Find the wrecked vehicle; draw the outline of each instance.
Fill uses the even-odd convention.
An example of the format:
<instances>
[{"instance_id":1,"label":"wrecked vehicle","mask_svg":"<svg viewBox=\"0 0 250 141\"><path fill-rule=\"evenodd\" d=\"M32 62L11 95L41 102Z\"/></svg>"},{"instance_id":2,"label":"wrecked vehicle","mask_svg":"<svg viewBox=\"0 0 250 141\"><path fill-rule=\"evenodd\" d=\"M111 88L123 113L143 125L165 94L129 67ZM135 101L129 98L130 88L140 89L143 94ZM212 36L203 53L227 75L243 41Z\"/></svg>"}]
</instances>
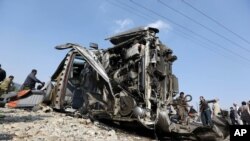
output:
<instances>
[{"instance_id":1,"label":"wrecked vehicle","mask_svg":"<svg viewBox=\"0 0 250 141\"><path fill-rule=\"evenodd\" d=\"M203 140L210 136L215 139L221 139L228 136L227 121L218 118L214 120L215 125L213 129L205 127L198 123L192 122L188 122L184 124L179 124L172 121L170 107L174 106L174 97L179 93L178 86L178 79L172 72L172 64L177 59L172 50L162 43L157 36L158 29L150 27L140 27L116 35L106 39L113 43L113 47L105 49L98 49L98 44L91 44L90 48L83 47L77 44L68 43L64 45L56 46L58 50L70 49L66 56L62 61L52 77L51 84L49 85L50 93L46 95L45 102L49 103L53 108L58 110L63 111L69 108L75 109L81 112L81 114L87 114L96 119L108 119L117 122L135 122L151 130L155 130L159 136L178 134L178 136L184 136L194 140Z\"/></svg>"}]
</instances>

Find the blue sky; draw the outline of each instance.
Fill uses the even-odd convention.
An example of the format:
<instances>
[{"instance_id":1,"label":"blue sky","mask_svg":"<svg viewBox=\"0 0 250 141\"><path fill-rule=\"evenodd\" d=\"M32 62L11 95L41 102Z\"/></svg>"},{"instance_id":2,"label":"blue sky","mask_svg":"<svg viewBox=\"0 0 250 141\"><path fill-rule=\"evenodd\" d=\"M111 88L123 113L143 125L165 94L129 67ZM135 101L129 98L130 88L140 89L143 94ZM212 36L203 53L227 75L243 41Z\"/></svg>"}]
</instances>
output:
<instances>
[{"instance_id":1,"label":"blue sky","mask_svg":"<svg viewBox=\"0 0 250 141\"><path fill-rule=\"evenodd\" d=\"M241 39L227 30L196 11L186 4L181 0L164 0L160 1L154 0L134 0L134 2L129 0L55 0L0 0L0 63L7 72L7 75L15 75L15 82L22 83L31 69L36 68L38 71L37 77L44 82L48 81L67 51L58 51L53 48L57 45L69 42L81 44L83 46L88 46L90 42L97 42L101 48L106 48L112 45L103 39L120 31L139 26L148 25L160 28L160 34L158 35L163 43L172 48L178 59L173 66L173 71L179 79L179 85L180 91L193 95L193 100L192 104L196 106L199 96L203 95L208 99L219 98L222 108L228 108L234 102L239 104L243 100L250 101L249 95L250 89L249 83L250 79L249 73L250 71L250 27L250 1L246 0L184 0L201 11L241 37ZM151 10L151 12L139 6L137 3ZM179 11L179 13L168 8L167 5Z\"/></svg>"}]
</instances>

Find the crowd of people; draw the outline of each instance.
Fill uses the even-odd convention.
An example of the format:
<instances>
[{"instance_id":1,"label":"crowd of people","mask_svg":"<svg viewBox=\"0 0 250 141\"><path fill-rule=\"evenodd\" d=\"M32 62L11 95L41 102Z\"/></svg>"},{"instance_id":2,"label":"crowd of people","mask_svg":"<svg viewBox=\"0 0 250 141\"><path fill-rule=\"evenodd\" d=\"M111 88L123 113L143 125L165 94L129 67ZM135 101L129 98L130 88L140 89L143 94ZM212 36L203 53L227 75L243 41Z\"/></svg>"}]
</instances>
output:
<instances>
[{"instance_id":1,"label":"crowd of people","mask_svg":"<svg viewBox=\"0 0 250 141\"><path fill-rule=\"evenodd\" d=\"M1 67L1 63L0 65L0 98L1 98L8 94L9 92L15 90L13 89L14 87L14 82L13 84L14 76L12 75L8 75L10 76L6 77L6 71ZM37 70L35 69L34 68L31 72L26 78L24 82L21 86L19 90L32 89L30 90L35 89L35 87L36 83L40 83L40 84L44 85L44 82L42 82L38 79L36 78ZM0 114L0 118L1 118L5 116Z\"/></svg>"},{"instance_id":2,"label":"crowd of people","mask_svg":"<svg viewBox=\"0 0 250 141\"><path fill-rule=\"evenodd\" d=\"M176 98L175 101L176 114L175 119L177 119L178 123L182 123L187 121L187 117L193 117L198 116L198 120L199 118L203 125L203 126L212 127L213 127L213 122L212 118L215 116L220 117L224 117L228 115L226 114L225 114L223 110L221 110L219 103L219 99L207 100L202 96L200 96L199 113L191 106L188 105L184 92L181 92L179 97ZM250 125L250 101L248 102L243 101L240 107L235 103L234 102L233 107L230 107L229 115L232 125ZM208 104L212 104L211 106Z\"/></svg>"},{"instance_id":3,"label":"crowd of people","mask_svg":"<svg viewBox=\"0 0 250 141\"><path fill-rule=\"evenodd\" d=\"M247 101L242 101L240 108L235 102L233 105L233 107L230 107L230 118L232 122L233 125L250 125L250 101L246 102Z\"/></svg>"},{"instance_id":4,"label":"crowd of people","mask_svg":"<svg viewBox=\"0 0 250 141\"><path fill-rule=\"evenodd\" d=\"M12 75L8 75L10 76L6 77L6 71L1 67L1 63L0 65L0 97L5 94L6 94L11 91L13 90L14 82L13 84L14 76ZM38 79L36 78L37 70L35 69L34 68L31 72L26 78L24 82L21 86L19 90L32 89L30 90L35 89L35 87L36 83L40 83L40 84L44 85L44 82L42 82Z\"/></svg>"},{"instance_id":5,"label":"crowd of people","mask_svg":"<svg viewBox=\"0 0 250 141\"><path fill-rule=\"evenodd\" d=\"M192 118L196 120L200 119L200 120L204 126L208 126L211 127L213 126L212 117L213 116L218 116L220 113L220 107L218 103L218 99L210 100L204 100L206 99L202 96L200 97L200 101L199 110L200 114L192 107L194 106L189 106L187 98L188 95L185 96L184 92L180 92L180 95L174 100L174 104L176 111L176 115L171 117L174 117L175 121L178 123L183 124L187 123L188 119ZM210 108L209 103L213 103L212 108ZM199 118L196 117L200 116L199 117ZM174 118L170 118L172 119Z\"/></svg>"}]
</instances>

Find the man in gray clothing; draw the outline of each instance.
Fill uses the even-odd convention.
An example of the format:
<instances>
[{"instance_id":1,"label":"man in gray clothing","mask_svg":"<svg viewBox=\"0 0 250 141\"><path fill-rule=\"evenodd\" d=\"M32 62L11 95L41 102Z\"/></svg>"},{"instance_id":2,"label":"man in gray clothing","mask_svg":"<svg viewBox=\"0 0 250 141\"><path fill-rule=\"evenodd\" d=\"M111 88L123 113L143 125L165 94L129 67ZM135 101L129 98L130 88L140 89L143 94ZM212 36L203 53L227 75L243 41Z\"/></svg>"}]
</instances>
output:
<instances>
[{"instance_id":1,"label":"man in gray clothing","mask_svg":"<svg viewBox=\"0 0 250 141\"><path fill-rule=\"evenodd\" d=\"M245 101L244 102L243 100L242 105L238 110L239 115L240 115L243 122L243 125L250 125L250 111L249 107Z\"/></svg>"},{"instance_id":2,"label":"man in gray clothing","mask_svg":"<svg viewBox=\"0 0 250 141\"><path fill-rule=\"evenodd\" d=\"M36 78L37 70L35 69L34 68L30 74L29 74L21 87L21 90L26 89L32 89L30 90L35 89L35 84L38 83L39 83L43 85L46 83L40 81L40 80Z\"/></svg>"}]
</instances>

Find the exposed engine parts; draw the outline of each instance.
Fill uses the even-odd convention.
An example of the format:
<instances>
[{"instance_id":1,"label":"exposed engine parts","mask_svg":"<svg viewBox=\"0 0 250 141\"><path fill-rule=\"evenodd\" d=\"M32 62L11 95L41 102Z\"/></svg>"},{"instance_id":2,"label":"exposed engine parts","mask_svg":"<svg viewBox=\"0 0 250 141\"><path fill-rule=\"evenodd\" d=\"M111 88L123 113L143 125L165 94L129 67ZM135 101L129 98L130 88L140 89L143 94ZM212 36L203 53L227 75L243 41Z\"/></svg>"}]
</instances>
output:
<instances>
[{"instance_id":1,"label":"exposed engine parts","mask_svg":"<svg viewBox=\"0 0 250 141\"><path fill-rule=\"evenodd\" d=\"M177 59L172 50L162 43L156 35L159 31L158 29L149 27L141 27L124 32L111 37L107 38L114 46L106 49L98 49L98 44L93 44L88 49L77 44L68 43L64 45L57 46L56 49L70 49L69 53L65 57L53 75L52 80L53 88L49 96L52 107L59 110L64 110L69 107L79 110L83 114L89 114L97 119L107 119L120 122L130 122L135 121L149 129L156 130L160 133L168 134L171 133L188 134L192 136L194 131L202 125L197 124L187 123L184 125L174 122L169 107L175 107L175 102L174 97L179 93L177 77L172 73L172 64ZM186 96L187 101L192 101L192 96ZM223 138L227 135L223 133Z\"/></svg>"}]
</instances>

